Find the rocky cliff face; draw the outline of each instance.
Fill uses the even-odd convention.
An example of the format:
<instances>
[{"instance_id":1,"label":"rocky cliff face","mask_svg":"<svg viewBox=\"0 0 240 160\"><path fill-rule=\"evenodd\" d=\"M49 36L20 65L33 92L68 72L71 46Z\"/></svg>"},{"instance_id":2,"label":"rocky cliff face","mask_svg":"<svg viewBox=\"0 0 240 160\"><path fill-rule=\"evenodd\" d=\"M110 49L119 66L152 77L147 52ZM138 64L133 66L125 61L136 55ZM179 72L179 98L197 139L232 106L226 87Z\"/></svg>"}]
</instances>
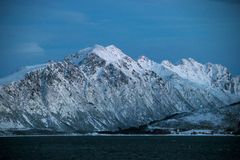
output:
<instances>
[{"instance_id":1,"label":"rocky cliff face","mask_svg":"<svg viewBox=\"0 0 240 160\"><path fill-rule=\"evenodd\" d=\"M51 62L41 65L27 67L14 74L0 80L0 130L45 129L50 129L55 131L70 132L90 132L108 130L116 130L119 128L127 128L133 126L137 126L161 119L167 116L177 113L192 113L197 110L201 109L212 110L218 110L223 106L240 100L239 77L233 78L226 68L220 65L210 64L203 65L192 59L183 59L181 64L175 65L168 61L164 61L159 64L152 61L145 57L141 57L137 62L112 45L105 47L97 45L94 47L83 49L59 62Z\"/></svg>"}]
</instances>

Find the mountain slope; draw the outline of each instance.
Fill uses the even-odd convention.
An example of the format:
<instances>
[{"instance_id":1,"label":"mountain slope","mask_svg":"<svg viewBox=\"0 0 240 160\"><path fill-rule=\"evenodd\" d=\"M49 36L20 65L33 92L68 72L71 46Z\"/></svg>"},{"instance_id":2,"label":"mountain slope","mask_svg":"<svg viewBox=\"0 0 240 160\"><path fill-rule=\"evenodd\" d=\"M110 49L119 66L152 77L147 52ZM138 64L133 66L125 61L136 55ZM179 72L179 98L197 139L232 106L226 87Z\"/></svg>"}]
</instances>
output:
<instances>
[{"instance_id":1,"label":"mountain slope","mask_svg":"<svg viewBox=\"0 0 240 160\"><path fill-rule=\"evenodd\" d=\"M127 128L133 126L138 126L156 120L163 118L174 113L193 112L200 108L212 110L217 110L222 106L235 102L239 98L239 79L231 77L224 67L211 67L206 67L198 72L192 72L202 67L200 64L192 60L179 66L173 66L169 63L164 62L158 64L144 57L137 61L135 61L113 45L105 47L98 45L78 51L76 54L66 57L63 61L47 63L38 67L29 67L35 69L20 71L26 75L21 78L13 79L13 82L9 83L9 78L1 80L0 93L0 126L1 130L43 129L50 129L55 131L68 132L82 132L82 133L107 130L116 130L119 128ZM203 77L200 83L194 77ZM205 68L211 68L209 72ZM195 63L190 65L187 63Z\"/></svg>"},{"instance_id":2,"label":"mountain slope","mask_svg":"<svg viewBox=\"0 0 240 160\"><path fill-rule=\"evenodd\" d=\"M179 130L176 132L183 131L193 130L189 133L193 133L198 130L202 131L206 130L210 130L217 133L227 131L228 133L233 132L239 132L240 116L240 102L232 104L231 105L222 107L218 110L204 110L200 109L194 112L188 113L183 113L177 114L170 116L167 118L157 121L154 122L146 126L145 130L154 130L158 129L175 130Z\"/></svg>"}]
</instances>

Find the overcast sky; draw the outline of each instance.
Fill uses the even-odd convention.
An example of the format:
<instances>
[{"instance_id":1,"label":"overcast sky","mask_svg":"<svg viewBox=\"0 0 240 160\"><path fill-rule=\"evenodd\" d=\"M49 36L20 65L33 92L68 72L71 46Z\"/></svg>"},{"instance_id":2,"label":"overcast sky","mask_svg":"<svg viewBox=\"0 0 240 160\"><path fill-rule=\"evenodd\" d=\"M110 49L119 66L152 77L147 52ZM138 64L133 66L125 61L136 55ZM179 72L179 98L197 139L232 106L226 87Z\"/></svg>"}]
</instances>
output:
<instances>
[{"instance_id":1,"label":"overcast sky","mask_svg":"<svg viewBox=\"0 0 240 160\"><path fill-rule=\"evenodd\" d=\"M228 67L230 71L235 75L240 74L240 2L237 0L119 0L80 0L76 1L72 0L61 1L45 0L20 0L0 0L0 77L5 76L22 66L43 63L49 60L60 60L65 56L77 50L91 46L95 44L106 45L113 44L120 48L127 54L135 59L144 55L157 62L167 59L174 63L183 58L191 57L202 63L212 62L222 64Z\"/></svg>"}]
</instances>

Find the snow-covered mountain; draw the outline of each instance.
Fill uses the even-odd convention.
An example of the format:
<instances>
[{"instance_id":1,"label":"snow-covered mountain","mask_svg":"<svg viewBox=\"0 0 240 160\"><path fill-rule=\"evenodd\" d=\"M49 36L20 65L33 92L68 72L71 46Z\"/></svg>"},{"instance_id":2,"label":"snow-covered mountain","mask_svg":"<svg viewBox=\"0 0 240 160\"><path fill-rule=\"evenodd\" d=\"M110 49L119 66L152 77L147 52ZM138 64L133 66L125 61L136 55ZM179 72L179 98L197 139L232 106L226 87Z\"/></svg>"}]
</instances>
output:
<instances>
[{"instance_id":1,"label":"snow-covered mountain","mask_svg":"<svg viewBox=\"0 0 240 160\"><path fill-rule=\"evenodd\" d=\"M127 128L133 126L138 126L152 122L177 113L194 113L199 110L206 110L217 111L224 106L235 102L240 101L240 77L232 77L225 67L215 64L201 64L192 59L183 59L181 64L175 65L168 61L157 63L143 57L136 61L122 52L120 49L112 45L105 47L96 44L96 46L84 49L67 57L62 61L33 66L29 66L5 78L0 79L0 130L5 131L10 130L43 129L66 132L89 132L111 130L116 130L119 128Z\"/></svg>"}]
</instances>

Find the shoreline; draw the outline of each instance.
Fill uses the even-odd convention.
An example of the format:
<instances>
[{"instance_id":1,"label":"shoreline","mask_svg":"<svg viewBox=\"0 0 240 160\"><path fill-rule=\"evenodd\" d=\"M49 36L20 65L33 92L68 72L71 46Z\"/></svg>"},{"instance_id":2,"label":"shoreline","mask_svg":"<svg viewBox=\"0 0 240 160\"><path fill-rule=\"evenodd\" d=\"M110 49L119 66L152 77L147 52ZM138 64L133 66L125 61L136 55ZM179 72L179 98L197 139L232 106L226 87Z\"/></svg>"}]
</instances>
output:
<instances>
[{"instance_id":1,"label":"shoreline","mask_svg":"<svg viewBox=\"0 0 240 160\"><path fill-rule=\"evenodd\" d=\"M63 134L47 135L42 134L44 135L0 135L0 138L5 138L26 137L240 137L240 135L228 134Z\"/></svg>"}]
</instances>

